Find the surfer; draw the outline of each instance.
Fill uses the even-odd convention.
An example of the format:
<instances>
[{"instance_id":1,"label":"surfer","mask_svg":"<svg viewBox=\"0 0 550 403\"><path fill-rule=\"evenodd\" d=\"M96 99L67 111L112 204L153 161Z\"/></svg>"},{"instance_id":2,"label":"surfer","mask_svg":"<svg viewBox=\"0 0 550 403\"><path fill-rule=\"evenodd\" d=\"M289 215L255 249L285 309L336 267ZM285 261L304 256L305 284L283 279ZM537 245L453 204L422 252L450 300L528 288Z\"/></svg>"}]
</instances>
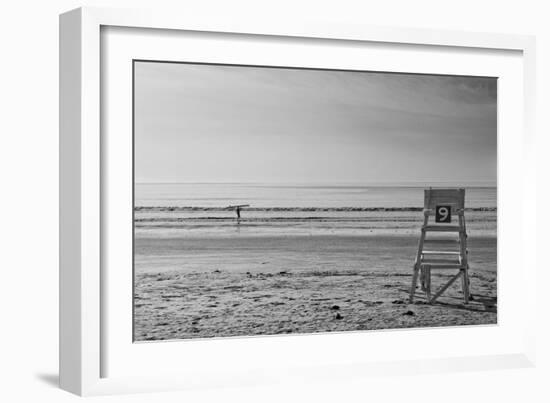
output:
<instances>
[{"instance_id":1,"label":"surfer","mask_svg":"<svg viewBox=\"0 0 550 403\"><path fill-rule=\"evenodd\" d=\"M241 208L245 207L249 207L248 203L247 205L231 205L226 208L229 209L234 209L236 213L237 218L236 216L238 222L240 221L241 215Z\"/></svg>"}]
</instances>

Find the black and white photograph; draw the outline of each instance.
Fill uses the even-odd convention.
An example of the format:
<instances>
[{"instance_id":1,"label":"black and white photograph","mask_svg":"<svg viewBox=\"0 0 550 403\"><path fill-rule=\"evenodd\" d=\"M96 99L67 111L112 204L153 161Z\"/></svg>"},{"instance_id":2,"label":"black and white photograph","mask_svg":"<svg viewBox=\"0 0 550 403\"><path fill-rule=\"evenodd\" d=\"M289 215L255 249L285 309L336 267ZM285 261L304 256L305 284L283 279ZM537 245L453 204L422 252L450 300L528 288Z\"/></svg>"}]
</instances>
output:
<instances>
[{"instance_id":1,"label":"black and white photograph","mask_svg":"<svg viewBox=\"0 0 550 403\"><path fill-rule=\"evenodd\" d=\"M281 67L187 63L166 61L133 60L133 337L135 342L222 337L233 337L497 324L497 78Z\"/></svg>"}]
</instances>

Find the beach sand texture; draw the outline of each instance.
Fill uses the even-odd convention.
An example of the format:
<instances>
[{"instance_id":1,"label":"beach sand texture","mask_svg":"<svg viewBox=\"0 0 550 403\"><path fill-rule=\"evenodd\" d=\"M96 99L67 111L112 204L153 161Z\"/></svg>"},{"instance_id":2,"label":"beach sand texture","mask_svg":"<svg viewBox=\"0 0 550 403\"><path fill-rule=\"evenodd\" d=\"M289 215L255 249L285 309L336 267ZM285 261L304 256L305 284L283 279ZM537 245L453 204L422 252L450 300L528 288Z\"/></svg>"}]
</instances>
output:
<instances>
[{"instance_id":1,"label":"beach sand texture","mask_svg":"<svg viewBox=\"0 0 550 403\"><path fill-rule=\"evenodd\" d=\"M362 330L488 324L497 323L496 210L484 208L467 211L472 302L464 306L459 280L433 305L428 305L419 288L414 305L408 303L412 271L420 230L422 213L416 209L324 210L245 211L239 224L231 212L220 210L157 208L137 207L135 211L135 260L134 337L136 341ZM432 284L434 290L453 274L434 270Z\"/></svg>"}]
</instances>

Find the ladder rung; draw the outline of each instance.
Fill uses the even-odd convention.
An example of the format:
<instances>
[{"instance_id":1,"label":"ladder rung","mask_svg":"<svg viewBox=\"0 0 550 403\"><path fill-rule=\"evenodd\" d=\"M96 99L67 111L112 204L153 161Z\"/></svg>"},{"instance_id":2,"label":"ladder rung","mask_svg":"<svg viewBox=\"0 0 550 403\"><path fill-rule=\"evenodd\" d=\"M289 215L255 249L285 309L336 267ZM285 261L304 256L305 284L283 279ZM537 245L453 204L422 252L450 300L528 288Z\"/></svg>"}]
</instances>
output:
<instances>
[{"instance_id":1,"label":"ladder rung","mask_svg":"<svg viewBox=\"0 0 550 403\"><path fill-rule=\"evenodd\" d=\"M442 251L428 250L424 250L423 249L422 254L429 255L460 255L460 252L458 251Z\"/></svg>"},{"instance_id":2,"label":"ladder rung","mask_svg":"<svg viewBox=\"0 0 550 403\"><path fill-rule=\"evenodd\" d=\"M455 244L459 243L459 239L425 239L424 242L426 244L442 244L444 245Z\"/></svg>"},{"instance_id":3,"label":"ladder rung","mask_svg":"<svg viewBox=\"0 0 550 403\"><path fill-rule=\"evenodd\" d=\"M461 263L457 260L452 260L441 258L429 258L427 259L425 258L420 260L421 264L459 264Z\"/></svg>"},{"instance_id":4,"label":"ladder rung","mask_svg":"<svg viewBox=\"0 0 550 403\"><path fill-rule=\"evenodd\" d=\"M425 264L430 266L430 269L437 269L435 270L442 269L464 269L464 267L460 264L437 264L427 263L423 262L422 264Z\"/></svg>"},{"instance_id":5,"label":"ladder rung","mask_svg":"<svg viewBox=\"0 0 550 403\"><path fill-rule=\"evenodd\" d=\"M428 231L449 232L459 232L461 231L461 227L459 226L445 225L425 225L424 230Z\"/></svg>"}]
</instances>

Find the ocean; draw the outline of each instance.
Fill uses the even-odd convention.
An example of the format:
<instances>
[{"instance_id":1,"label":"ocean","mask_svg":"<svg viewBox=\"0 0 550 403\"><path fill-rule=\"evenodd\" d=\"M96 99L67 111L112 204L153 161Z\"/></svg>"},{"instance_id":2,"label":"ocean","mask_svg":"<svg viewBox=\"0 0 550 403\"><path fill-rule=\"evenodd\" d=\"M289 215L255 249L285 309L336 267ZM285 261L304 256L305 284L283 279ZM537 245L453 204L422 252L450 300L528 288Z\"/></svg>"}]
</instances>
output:
<instances>
[{"instance_id":1,"label":"ocean","mask_svg":"<svg viewBox=\"0 0 550 403\"><path fill-rule=\"evenodd\" d=\"M352 185L239 184L136 184L135 191L134 226L136 235L152 237L252 237L256 236L329 235L359 236L373 234L416 234L422 219L423 187L358 186ZM473 187L466 190L467 218L470 230L480 234L496 235L496 187ZM239 220L235 211L227 206L241 204L250 205L242 209Z\"/></svg>"},{"instance_id":2,"label":"ocean","mask_svg":"<svg viewBox=\"0 0 550 403\"><path fill-rule=\"evenodd\" d=\"M253 208L294 208L298 209L311 208L419 208L423 206L423 192L426 187L412 186L377 186L343 185L264 184L218 183L178 183L168 184L136 183L135 188L135 207L180 207L224 208L230 205L248 204ZM497 208L497 187L466 187L466 208Z\"/></svg>"}]
</instances>

